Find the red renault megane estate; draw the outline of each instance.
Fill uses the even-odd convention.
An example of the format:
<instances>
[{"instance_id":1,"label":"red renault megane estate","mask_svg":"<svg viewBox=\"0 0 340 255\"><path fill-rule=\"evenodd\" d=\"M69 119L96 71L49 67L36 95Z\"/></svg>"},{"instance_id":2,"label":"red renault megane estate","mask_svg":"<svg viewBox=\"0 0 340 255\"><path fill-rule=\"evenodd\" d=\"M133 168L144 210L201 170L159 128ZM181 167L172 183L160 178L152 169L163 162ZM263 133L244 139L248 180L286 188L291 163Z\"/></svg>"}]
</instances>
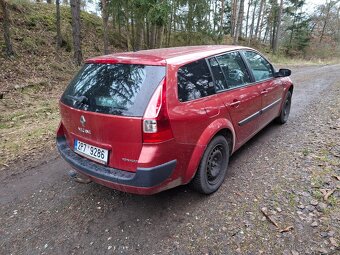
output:
<instances>
[{"instance_id":1,"label":"red renault megane estate","mask_svg":"<svg viewBox=\"0 0 340 255\"><path fill-rule=\"evenodd\" d=\"M57 147L62 157L80 174L87 179L114 189L137 194L153 194L180 185L191 183L194 188L201 193L208 194L215 192L224 181L230 155L269 123L274 120L282 124L286 122L289 115L293 90L293 85L289 77L291 72L288 68L276 71L270 62L256 50L244 46L198 46L158 49L114 54L89 59L72 81L63 94L60 101L61 122L57 132Z\"/></svg>"}]
</instances>

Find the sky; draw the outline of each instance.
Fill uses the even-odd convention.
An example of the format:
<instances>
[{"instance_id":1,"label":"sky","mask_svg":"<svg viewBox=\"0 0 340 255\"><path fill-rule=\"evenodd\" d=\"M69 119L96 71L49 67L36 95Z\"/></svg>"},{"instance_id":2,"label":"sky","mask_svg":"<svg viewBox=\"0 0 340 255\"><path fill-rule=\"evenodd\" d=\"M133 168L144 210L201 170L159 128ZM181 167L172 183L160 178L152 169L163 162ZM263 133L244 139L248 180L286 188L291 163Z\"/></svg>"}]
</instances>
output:
<instances>
[{"instance_id":1,"label":"sky","mask_svg":"<svg viewBox=\"0 0 340 255\"><path fill-rule=\"evenodd\" d=\"M304 10L307 12L313 12L315 6L316 7L318 5L323 4L327 1L325 0L306 0L306 5L305 3ZM100 15L100 11L98 5L99 0L93 0L87 2L86 11L91 12L93 12L97 14L98 15ZM244 5L247 6L247 4Z\"/></svg>"},{"instance_id":2,"label":"sky","mask_svg":"<svg viewBox=\"0 0 340 255\"><path fill-rule=\"evenodd\" d=\"M312 12L314 8L318 5L324 4L327 1L325 0L306 0L306 3L304 9L305 10L308 12Z\"/></svg>"}]
</instances>

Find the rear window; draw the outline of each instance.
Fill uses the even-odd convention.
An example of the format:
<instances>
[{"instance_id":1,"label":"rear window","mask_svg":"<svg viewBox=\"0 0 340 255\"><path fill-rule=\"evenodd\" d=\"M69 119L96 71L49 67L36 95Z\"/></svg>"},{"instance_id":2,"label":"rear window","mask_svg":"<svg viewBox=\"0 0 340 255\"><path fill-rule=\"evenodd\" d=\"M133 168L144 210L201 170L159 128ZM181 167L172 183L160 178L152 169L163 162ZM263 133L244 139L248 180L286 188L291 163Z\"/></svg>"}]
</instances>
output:
<instances>
[{"instance_id":1,"label":"rear window","mask_svg":"<svg viewBox=\"0 0 340 255\"><path fill-rule=\"evenodd\" d=\"M61 101L67 105L77 109L108 114L126 116L134 116L139 117L143 116L144 112L153 93L165 75L165 67L161 66L153 66L126 64L86 64L79 72L69 85L62 96Z\"/></svg>"}]
</instances>

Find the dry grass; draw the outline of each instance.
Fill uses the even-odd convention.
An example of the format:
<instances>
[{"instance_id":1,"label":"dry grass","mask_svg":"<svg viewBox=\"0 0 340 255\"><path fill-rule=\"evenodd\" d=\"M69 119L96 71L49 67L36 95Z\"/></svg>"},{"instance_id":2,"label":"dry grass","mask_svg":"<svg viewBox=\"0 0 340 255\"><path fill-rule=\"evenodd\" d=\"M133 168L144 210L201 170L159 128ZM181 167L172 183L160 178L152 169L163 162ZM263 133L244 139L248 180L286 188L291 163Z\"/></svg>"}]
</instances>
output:
<instances>
[{"instance_id":1,"label":"dry grass","mask_svg":"<svg viewBox=\"0 0 340 255\"><path fill-rule=\"evenodd\" d=\"M28 1L10 1L11 29L11 36L16 56L9 59L0 54L0 169L20 158L30 157L54 146L54 135L59 121L58 100L62 92L79 68L73 64L72 59L71 19L70 10L66 7L62 7L61 11L62 21L62 33L64 41L64 47L57 53L55 47L55 6L41 3L31 4ZM85 58L101 54L101 18L82 12L83 36L83 50ZM0 49L4 46L4 39L0 36ZM0 25L0 34L4 33Z\"/></svg>"}]
</instances>

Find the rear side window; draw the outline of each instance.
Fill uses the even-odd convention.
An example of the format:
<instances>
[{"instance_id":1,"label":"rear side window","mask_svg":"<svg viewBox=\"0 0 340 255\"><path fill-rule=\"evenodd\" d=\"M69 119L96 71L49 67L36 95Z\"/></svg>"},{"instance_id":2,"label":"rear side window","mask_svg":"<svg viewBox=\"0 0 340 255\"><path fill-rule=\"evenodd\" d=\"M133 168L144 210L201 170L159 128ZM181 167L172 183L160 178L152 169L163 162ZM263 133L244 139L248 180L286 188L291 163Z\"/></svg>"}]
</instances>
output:
<instances>
[{"instance_id":1,"label":"rear side window","mask_svg":"<svg viewBox=\"0 0 340 255\"><path fill-rule=\"evenodd\" d=\"M152 66L125 64L86 64L68 86L61 99L63 103L74 108L89 111L115 115L128 116L143 116L144 112L153 93L165 75L165 67L159 66Z\"/></svg>"},{"instance_id":2,"label":"rear side window","mask_svg":"<svg viewBox=\"0 0 340 255\"><path fill-rule=\"evenodd\" d=\"M189 101L211 95L215 93L215 90L210 71L206 62L205 59L202 59L183 66L179 68L178 73L178 97L181 102Z\"/></svg>"}]
</instances>

